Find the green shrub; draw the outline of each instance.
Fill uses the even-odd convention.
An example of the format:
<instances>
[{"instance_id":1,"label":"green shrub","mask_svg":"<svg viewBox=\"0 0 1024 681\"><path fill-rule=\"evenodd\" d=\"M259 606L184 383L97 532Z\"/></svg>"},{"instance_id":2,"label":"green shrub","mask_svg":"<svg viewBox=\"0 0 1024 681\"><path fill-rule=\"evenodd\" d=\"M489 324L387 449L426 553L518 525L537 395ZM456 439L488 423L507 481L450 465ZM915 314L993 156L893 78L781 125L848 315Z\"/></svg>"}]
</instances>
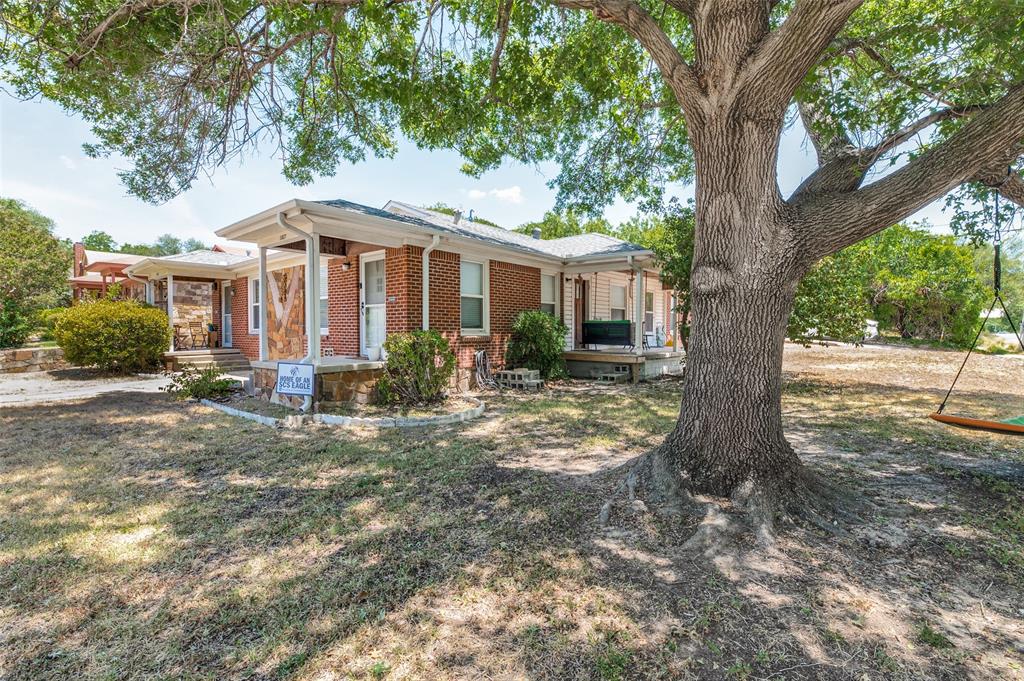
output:
<instances>
[{"instance_id":1,"label":"green shrub","mask_svg":"<svg viewBox=\"0 0 1024 681\"><path fill-rule=\"evenodd\" d=\"M47 308L39 310L36 315L35 333L38 333L40 341L50 341L54 340L54 330L56 323L60 317L68 308L63 307Z\"/></svg>"},{"instance_id":2,"label":"green shrub","mask_svg":"<svg viewBox=\"0 0 1024 681\"><path fill-rule=\"evenodd\" d=\"M529 310L520 313L513 322L511 338L506 351L505 360L506 366L512 368L526 368L538 370L544 379L565 377L566 373L563 355L565 339L568 329L560 319L541 311Z\"/></svg>"},{"instance_id":3,"label":"green shrub","mask_svg":"<svg viewBox=\"0 0 1024 681\"><path fill-rule=\"evenodd\" d=\"M65 311L54 325L54 337L69 363L80 366L93 366L109 371L128 373L150 369L158 365L162 354L170 345L171 333L166 315L163 311L136 301L118 301L102 299L91 302L83 302Z\"/></svg>"},{"instance_id":4,"label":"green shrub","mask_svg":"<svg viewBox=\"0 0 1024 681\"><path fill-rule=\"evenodd\" d=\"M390 334L382 345L386 356L384 374L377 384L379 401L385 404L422 405L440 401L446 396L448 386L455 369L455 356L447 340L437 332L432 330Z\"/></svg>"},{"instance_id":5,"label":"green shrub","mask_svg":"<svg viewBox=\"0 0 1024 681\"><path fill-rule=\"evenodd\" d=\"M222 378L220 369L213 367L209 367L201 370L194 367L185 367L182 371L172 377L170 385L160 389L167 392L176 399L211 399L228 395L238 387L238 381L230 378Z\"/></svg>"},{"instance_id":6,"label":"green shrub","mask_svg":"<svg viewBox=\"0 0 1024 681\"><path fill-rule=\"evenodd\" d=\"M16 299L10 298L0 299L0 348L20 347L28 337L32 329L32 320L31 315Z\"/></svg>"}]
</instances>

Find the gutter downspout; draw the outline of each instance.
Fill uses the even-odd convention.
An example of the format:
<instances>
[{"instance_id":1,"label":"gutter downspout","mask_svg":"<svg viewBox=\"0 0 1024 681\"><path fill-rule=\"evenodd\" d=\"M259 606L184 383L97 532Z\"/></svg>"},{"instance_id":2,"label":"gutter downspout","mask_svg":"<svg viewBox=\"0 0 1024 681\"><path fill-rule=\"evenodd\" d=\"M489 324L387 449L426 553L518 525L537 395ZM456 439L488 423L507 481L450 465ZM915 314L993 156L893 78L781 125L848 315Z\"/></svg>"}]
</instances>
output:
<instances>
[{"instance_id":1,"label":"gutter downspout","mask_svg":"<svg viewBox=\"0 0 1024 681\"><path fill-rule=\"evenodd\" d=\"M440 244L440 236L436 234L432 236L431 243L423 250L421 271L422 273L422 282L421 286L422 292L422 308L421 317L422 321L421 326L422 330L426 331L430 329L429 310L430 299L429 290L430 275L429 272L429 255Z\"/></svg>"},{"instance_id":2,"label":"gutter downspout","mask_svg":"<svg viewBox=\"0 0 1024 681\"><path fill-rule=\"evenodd\" d=\"M319 346L319 321L313 319L313 309L319 317L319 301L318 296L314 307L313 295L319 283L319 272L317 260L319 259L319 242L310 235L287 222L284 213L279 212L276 217L277 224L283 229L305 240L307 257L305 288L305 316L307 340L307 355L300 361L316 365L314 360L317 356L314 352ZM303 400L302 412L309 412L312 405L312 398L307 396ZM265 304L268 299L267 295L261 295L261 304ZM264 285L261 281L261 293Z\"/></svg>"},{"instance_id":3,"label":"gutter downspout","mask_svg":"<svg viewBox=\"0 0 1024 681\"><path fill-rule=\"evenodd\" d=\"M135 276L127 271L123 272L129 280L144 284L147 304L152 304L152 295L150 286L150 282L146 279L141 279Z\"/></svg>"}]
</instances>

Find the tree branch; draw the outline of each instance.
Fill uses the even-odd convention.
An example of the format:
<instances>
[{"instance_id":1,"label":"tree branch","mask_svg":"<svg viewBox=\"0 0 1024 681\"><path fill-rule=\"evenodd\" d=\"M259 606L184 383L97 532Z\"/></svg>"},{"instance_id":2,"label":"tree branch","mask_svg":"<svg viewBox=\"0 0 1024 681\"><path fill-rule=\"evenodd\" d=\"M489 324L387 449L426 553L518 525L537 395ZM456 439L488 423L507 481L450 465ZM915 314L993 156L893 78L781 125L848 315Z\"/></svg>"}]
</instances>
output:
<instances>
[{"instance_id":1,"label":"tree branch","mask_svg":"<svg viewBox=\"0 0 1024 681\"><path fill-rule=\"evenodd\" d=\"M905 218L964 182L972 181L982 171L1000 162L1004 167L1013 153L1019 154L1024 135L1024 81L1012 88L1005 96L970 120L945 142L925 152L900 169L869 185L853 192L809 195L791 205L795 208L794 227L806 241L808 256L814 260L857 242Z\"/></svg>"},{"instance_id":2,"label":"tree branch","mask_svg":"<svg viewBox=\"0 0 1024 681\"><path fill-rule=\"evenodd\" d=\"M650 14L633 0L549 0L556 6L571 9L588 10L601 21L622 26L650 54L683 110L688 119L702 114L707 99L690 65L685 61L675 45Z\"/></svg>"},{"instance_id":3,"label":"tree branch","mask_svg":"<svg viewBox=\"0 0 1024 681\"><path fill-rule=\"evenodd\" d=\"M864 0L797 0L796 4L781 26L765 36L754 49L741 70L739 85L753 87L751 101L763 101L773 109L788 104L797 88L831 42L844 26L853 12L862 4Z\"/></svg>"},{"instance_id":4,"label":"tree branch","mask_svg":"<svg viewBox=\"0 0 1024 681\"><path fill-rule=\"evenodd\" d=\"M1010 162L1024 153L1024 146L1018 146L1013 153L1013 157L1008 163L996 163L978 172L971 180L997 190L1001 196L1015 203L1020 206L1024 207L1024 177L1010 168Z\"/></svg>"}]
</instances>

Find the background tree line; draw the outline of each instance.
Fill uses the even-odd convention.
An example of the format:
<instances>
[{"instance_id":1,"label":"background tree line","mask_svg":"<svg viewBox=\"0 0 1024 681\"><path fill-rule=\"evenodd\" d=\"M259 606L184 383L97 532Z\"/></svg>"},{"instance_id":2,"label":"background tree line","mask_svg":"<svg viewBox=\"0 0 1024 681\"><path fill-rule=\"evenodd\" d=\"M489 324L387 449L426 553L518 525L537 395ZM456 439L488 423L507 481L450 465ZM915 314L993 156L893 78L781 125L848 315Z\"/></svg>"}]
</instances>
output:
<instances>
[{"instance_id":1,"label":"background tree line","mask_svg":"<svg viewBox=\"0 0 1024 681\"><path fill-rule=\"evenodd\" d=\"M123 253L155 257L174 255L207 248L207 246L197 239L191 238L183 240L170 234L164 234L160 236L151 244L133 244L129 243L119 244L107 233L101 230L95 230L81 239L85 248L98 251Z\"/></svg>"}]
</instances>

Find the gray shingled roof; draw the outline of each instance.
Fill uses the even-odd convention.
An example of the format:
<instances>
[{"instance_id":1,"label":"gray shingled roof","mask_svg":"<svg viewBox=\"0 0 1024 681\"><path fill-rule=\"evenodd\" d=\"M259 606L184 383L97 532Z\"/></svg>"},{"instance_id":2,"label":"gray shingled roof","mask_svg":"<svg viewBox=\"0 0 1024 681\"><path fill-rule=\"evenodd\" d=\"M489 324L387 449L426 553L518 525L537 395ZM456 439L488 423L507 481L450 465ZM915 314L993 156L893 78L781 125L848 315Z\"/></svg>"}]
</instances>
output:
<instances>
[{"instance_id":1,"label":"gray shingled roof","mask_svg":"<svg viewBox=\"0 0 1024 681\"><path fill-rule=\"evenodd\" d=\"M516 250L565 259L606 255L625 255L638 252L646 252L646 248L607 235L597 234L587 234L548 240L535 239L528 235L463 219L456 223L450 215L391 200L383 210L343 200L317 201L317 203L377 217L403 222L435 231L439 229L468 238L477 239L495 245L508 247Z\"/></svg>"},{"instance_id":2,"label":"gray shingled roof","mask_svg":"<svg viewBox=\"0 0 1024 681\"><path fill-rule=\"evenodd\" d=\"M211 265L223 265L228 266L237 264L254 259L250 256L209 250L196 250L191 252L154 258L156 260Z\"/></svg>"}]
</instances>

